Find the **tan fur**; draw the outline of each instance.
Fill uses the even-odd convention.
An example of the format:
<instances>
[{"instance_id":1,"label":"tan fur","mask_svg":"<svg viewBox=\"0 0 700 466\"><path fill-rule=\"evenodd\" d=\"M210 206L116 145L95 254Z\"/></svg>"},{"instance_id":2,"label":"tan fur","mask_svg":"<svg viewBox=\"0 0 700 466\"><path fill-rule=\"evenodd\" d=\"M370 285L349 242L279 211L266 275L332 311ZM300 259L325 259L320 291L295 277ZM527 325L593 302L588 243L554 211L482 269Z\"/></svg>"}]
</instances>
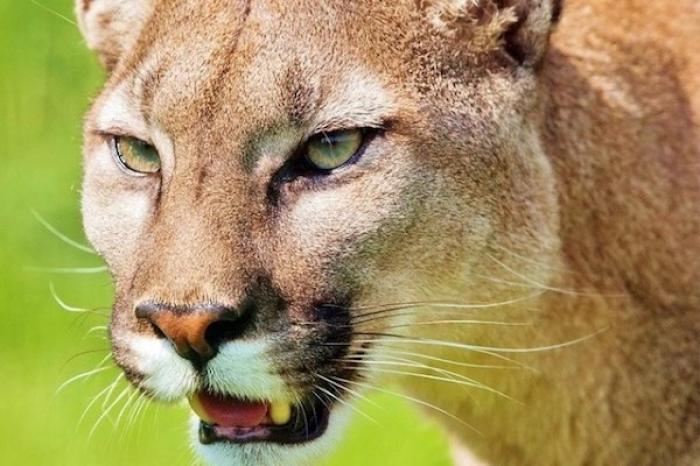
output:
<instances>
[{"instance_id":1,"label":"tan fur","mask_svg":"<svg viewBox=\"0 0 700 466\"><path fill-rule=\"evenodd\" d=\"M371 383L398 383L409 396L433 403L479 430L427 409L482 460L494 466L692 465L700 463L700 57L700 5L699 1L569 0L557 25L550 24L559 7L549 0L477 2L455 0L334 2L213 0L81 1L77 10L88 41L112 73L86 121L83 203L86 232L113 272L117 293L112 331L116 358L137 385L142 377L124 338L130 332L153 336L133 315L134 304L149 299L183 306L212 301L236 308L258 286L275 291L287 305L283 310L268 303L267 325L280 333L279 322L309 319L318 303L351 300L350 313L359 316L363 306L432 301L467 304L507 303L483 309L451 310L431 305L366 324L361 330L513 350L501 354L531 369L464 368L430 359L414 359L438 369L366 364L361 371ZM388 126L359 162L318 184L299 178L278 188L274 203L268 195L271 178L304 138L323 129ZM164 160L161 178L130 178L115 168L103 134L126 133L155 144ZM472 364L513 364L481 351L395 342L382 347ZM493 389L473 387L395 372L443 375L454 370ZM529 323L513 326L429 322L462 319ZM544 348L588 336L586 340L565 348ZM305 337L290 333L289 340L302 349ZM373 355L375 363L391 355L380 347ZM302 359L306 348L289 354Z\"/></svg>"}]
</instances>

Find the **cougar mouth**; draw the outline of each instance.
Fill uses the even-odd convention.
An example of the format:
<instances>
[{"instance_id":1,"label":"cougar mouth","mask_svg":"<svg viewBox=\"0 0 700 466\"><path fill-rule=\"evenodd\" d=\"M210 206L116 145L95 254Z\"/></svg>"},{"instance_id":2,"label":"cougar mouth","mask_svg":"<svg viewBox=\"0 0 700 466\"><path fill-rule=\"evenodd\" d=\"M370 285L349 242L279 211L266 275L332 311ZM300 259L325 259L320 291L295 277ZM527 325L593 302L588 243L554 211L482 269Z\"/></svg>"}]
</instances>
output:
<instances>
[{"instance_id":1,"label":"cougar mouth","mask_svg":"<svg viewBox=\"0 0 700 466\"><path fill-rule=\"evenodd\" d=\"M199 392L189 398L192 409L200 419L199 430L199 443L206 445L223 442L238 444L261 442L284 444L299 444L311 441L323 435L327 427L330 414L330 407L320 400L306 400L298 404L293 405L287 402L269 401L256 401L244 400L229 396L224 396L207 392Z\"/></svg>"}]
</instances>

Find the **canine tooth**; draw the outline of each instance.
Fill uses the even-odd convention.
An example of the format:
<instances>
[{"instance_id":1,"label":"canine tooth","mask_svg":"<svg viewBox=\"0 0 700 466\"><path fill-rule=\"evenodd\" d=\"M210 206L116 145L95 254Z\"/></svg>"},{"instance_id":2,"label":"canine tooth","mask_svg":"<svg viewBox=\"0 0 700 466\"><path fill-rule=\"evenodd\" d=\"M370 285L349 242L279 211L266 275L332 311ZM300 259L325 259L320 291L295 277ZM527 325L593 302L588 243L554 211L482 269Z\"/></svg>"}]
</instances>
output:
<instances>
[{"instance_id":1,"label":"canine tooth","mask_svg":"<svg viewBox=\"0 0 700 466\"><path fill-rule=\"evenodd\" d=\"M189 404L194 413L202 420L207 423L213 423L213 421L209 415L208 415L200 402L197 393L188 397Z\"/></svg>"},{"instance_id":2,"label":"canine tooth","mask_svg":"<svg viewBox=\"0 0 700 466\"><path fill-rule=\"evenodd\" d=\"M270 406L269 411L269 415L271 419L275 425L283 425L289 422L291 418L291 406L289 403L279 402L273 402Z\"/></svg>"}]
</instances>

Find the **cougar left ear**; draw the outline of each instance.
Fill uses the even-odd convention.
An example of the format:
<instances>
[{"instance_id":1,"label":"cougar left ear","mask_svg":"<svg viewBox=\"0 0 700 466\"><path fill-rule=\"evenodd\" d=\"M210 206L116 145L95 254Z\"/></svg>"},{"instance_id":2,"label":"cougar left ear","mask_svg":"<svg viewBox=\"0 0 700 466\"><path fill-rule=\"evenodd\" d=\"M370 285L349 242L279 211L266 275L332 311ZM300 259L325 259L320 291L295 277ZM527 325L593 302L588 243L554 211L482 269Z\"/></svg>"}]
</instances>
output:
<instances>
[{"instance_id":1,"label":"cougar left ear","mask_svg":"<svg viewBox=\"0 0 700 466\"><path fill-rule=\"evenodd\" d=\"M546 52L552 27L558 20L561 13L563 0L418 0L420 7L427 11L432 22L444 31L473 41L476 47L485 50L499 48L503 50L519 64L533 66L539 63Z\"/></svg>"},{"instance_id":2,"label":"cougar left ear","mask_svg":"<svg viewBox=\"0 0 700 466\"><path fill-rule=\"evenodd\" d=\"M152 13L154 0L76 0L76 14L80 29L89 47L96 52L102 63L108 71L112 70L126 51L133 47L141 31Z\"/></svg>"}]
</instances>

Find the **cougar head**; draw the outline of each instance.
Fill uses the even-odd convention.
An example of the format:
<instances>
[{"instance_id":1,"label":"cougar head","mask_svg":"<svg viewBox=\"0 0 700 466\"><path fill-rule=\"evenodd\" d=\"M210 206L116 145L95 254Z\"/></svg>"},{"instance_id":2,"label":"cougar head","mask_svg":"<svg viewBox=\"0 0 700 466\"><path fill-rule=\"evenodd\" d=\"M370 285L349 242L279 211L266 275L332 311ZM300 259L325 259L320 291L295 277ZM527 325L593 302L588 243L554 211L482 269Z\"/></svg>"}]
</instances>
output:
<instances>
[{"instance_id":1,"label":"cougar head","mask_svg":"<svg viewBox=\"0 0 700 466\"><path fill-rule=\"evenodd\" d=\"M381 338L397 326L429 317L430 312L413 312L408 303L453 300L483 302L505 294L494 279L507 273L487 256L508 264L500 248L510 248L543 261L555 246L555 205L549 165L538 143L539 126L537 72L556 7L549 1L494 2L490 1L367 1L345 2L210 0L78 0L77 10L82 32L110 74L85 121L83 215L88 238L109 265L116 291L110 334L115 358L133 384L155 399L173 401L189 398L196 413L197 445L203 456L216 464L295 464L331 445L342 430L348 403L365 388L374 371L362 362L381 349Z\"/></svg>"}]
</instances>

